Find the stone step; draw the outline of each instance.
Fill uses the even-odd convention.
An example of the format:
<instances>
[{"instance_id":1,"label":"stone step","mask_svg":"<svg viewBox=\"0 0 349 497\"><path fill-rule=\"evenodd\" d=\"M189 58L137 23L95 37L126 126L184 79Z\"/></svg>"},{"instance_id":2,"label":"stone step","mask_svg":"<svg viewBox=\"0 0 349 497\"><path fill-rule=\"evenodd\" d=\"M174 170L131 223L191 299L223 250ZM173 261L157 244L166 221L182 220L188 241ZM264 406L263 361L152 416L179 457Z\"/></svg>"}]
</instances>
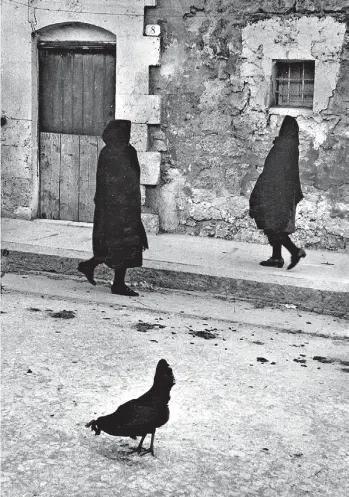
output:
<instances>
[{"instance_id":1,"label":"stone step","mask_svg":"<svg viewBox=\"0 0 349 497\"><path fill-rule=\"evenodd\" d=\"M142 221L145 229L147 233L153 235L157 235L159 232L159 216L155 214L147 213L142 213Z\"/></svg>"}]
</instances>

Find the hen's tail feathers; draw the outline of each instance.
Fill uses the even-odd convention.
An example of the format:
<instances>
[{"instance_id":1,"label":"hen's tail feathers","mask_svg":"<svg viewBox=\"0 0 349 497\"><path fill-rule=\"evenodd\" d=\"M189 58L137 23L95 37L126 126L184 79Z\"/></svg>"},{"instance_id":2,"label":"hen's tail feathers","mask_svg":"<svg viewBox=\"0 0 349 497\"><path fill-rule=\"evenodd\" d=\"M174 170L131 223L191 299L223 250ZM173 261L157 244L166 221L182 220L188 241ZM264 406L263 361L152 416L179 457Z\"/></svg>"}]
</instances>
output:
<instances>
[{"instance_id":1,"label":"hen's tail feathers","mask_svg":"<svg viewBox=\"0 0 349 497\"><path fill-rule=\"evenodd\" d=\"M84 426L87 428L91 427L91 431L94 431L96 436L99 435L100 435L101 430L99 428L96 420L92 420Z\"/></svg>"},{"instance_id":2,"label":"hen's tail feathers","mask_svg":"<svg viewBox=\"0 0 349 497\"><path fill-rule=\"evenodd\" d=\"M154 385L158 386L167 387L170 389L175 385L175 380L172 369L168 364L166 360L162 359L158 362L157 366L154 379Z\"/></svg>"}]
</instances>

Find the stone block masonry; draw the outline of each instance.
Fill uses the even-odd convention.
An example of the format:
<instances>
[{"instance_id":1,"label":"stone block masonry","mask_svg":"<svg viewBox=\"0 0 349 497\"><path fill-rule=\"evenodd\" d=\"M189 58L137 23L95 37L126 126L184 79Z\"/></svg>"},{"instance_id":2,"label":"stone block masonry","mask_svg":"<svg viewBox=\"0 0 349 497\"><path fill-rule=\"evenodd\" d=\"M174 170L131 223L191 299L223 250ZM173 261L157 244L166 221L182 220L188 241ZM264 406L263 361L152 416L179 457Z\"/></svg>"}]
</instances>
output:
<instances>
[{"instance_id":1,"label":"stone block masonry","mask_svg":"<svg viewBox=\"0 0 349 497\"><path fill-rule=\"evenodd\" d=\"M297 213L297 231L293 238L304 246L342 251L349 247L349 145L348 141L349 77L349 38L348 34L349 6L341 0L326 0L322 2L233 0L173 1L160 2L156 9L149 9L146 16L146 24L161 24L162 48L160 68L152 72L150 92L162 97L162 123L151 134L152 146L162 151L161 177L160 184L149 192L146 204L160 215L160 228L165 231L254 242L267 242L248 216L248 199L284 116L290 114L296 116L300 127L300 162L301 180L305 198L300 204ZM311 60L315 65L314 109L272 107L271 100L273 63L277 60L286 61Z\"/></svg>"},{"instance_id":2,"label":"stone block masonry","mask_svg":"<svg viewBox=\"0 0 349 497\"><path fill-rule=\"evenodd\" d=\"M158 184L160 177L160 170L161 154L158 152L139 152L138 157L141 169L141 185L151 185L155 186Z\"/></svg>"}]
</instances>

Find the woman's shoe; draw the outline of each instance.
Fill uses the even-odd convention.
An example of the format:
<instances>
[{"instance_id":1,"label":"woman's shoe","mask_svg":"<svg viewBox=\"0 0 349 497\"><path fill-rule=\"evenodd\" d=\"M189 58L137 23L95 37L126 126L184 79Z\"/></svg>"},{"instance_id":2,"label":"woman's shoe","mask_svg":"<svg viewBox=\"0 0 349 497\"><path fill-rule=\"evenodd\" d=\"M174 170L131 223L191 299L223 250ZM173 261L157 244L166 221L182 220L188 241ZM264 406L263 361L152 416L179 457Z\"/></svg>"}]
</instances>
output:
<instances>
[{"instance_id":1,"label":"woman's shoe","mask_svg":"<svg viewBox=\"0 0 349 497\"><path fill-rule=\"evenodd\" d=\"M300 259L306 257L306 253L303 249L299 249L297 253L291 256L291 262L287 268L287 270L289 270L293 268L299 263Z\"/></svg>"},{"instance_id":2,"label":"woman's shoe","mask_svg":"<svg viewBox=\"0 0 349 497\"><path fill-rule=\"evenodd\" d=\"M94 269L91 265L84 263L86 262L80 262L78 266L78 271L84 274L87 279L92 285L96 286L96 283L94 279Z\"/></svg>"},{"instance_id":3,"label":"woman's shoe","mask_svg":"<svg viewBox=\"0 0 349 497\"><path fill-rule=\"evenodd\" d=\"M111 293L125 296L139 296L139 294L131 289L127 285L123 284L124 285L112 285L111 289Z\"/></svg>"},{"instance_id":4,"label":"woman's shoe","mask_svg":"<svg viewBox=\"0 0 349 497\"><path fill-rule=\"evenodd\" d=\"M284 260L283 258L277 259L272 257L268 259L268 260L260 262L260 265L268 267L273 267L282 268L284 264Z\"/></svg>"}]
</instances>

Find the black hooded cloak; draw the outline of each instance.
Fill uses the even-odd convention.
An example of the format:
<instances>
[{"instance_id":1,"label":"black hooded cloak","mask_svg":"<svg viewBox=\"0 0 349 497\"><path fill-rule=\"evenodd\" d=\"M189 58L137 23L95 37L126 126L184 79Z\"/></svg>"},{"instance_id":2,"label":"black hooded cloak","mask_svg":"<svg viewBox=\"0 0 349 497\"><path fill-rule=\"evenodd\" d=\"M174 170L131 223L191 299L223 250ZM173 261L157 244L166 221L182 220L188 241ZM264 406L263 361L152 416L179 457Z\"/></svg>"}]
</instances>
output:
<instances>
[{"instance_id":1,"label":"black hooded cloak","mask_svg":"<svg viewBox=\"0 0 349 497\"><path fill-rule=\"evenodd\" d=\"M93 236L93 252L96 259L113 269L121 269L142 266L142 251L148 247L147 238L141 218L140 168L136 150L129 143L131 127L131 122L124 120L113 120L105 128L102 137L106 145L100 152L97 169Z\"/></svg>"},{"instance_id":2,"label":"black hooded cloak","mask_svg":"<svg viewBox=\"0 0 349 497\"><path fill-rule=\"evenodd\" d=\"M265 161L264 168L256 183L250 198L250 216L255 219L258 228L266 231L292 233L295 231L295 214L297 204L302 200L303 196L300 183L298 159L299 159L299 138L298 136L299 130L297 122L292 116L286 116L280 129L279 136L273 141L274 145L270 151Z\"/></svg>"}]
</instances>

